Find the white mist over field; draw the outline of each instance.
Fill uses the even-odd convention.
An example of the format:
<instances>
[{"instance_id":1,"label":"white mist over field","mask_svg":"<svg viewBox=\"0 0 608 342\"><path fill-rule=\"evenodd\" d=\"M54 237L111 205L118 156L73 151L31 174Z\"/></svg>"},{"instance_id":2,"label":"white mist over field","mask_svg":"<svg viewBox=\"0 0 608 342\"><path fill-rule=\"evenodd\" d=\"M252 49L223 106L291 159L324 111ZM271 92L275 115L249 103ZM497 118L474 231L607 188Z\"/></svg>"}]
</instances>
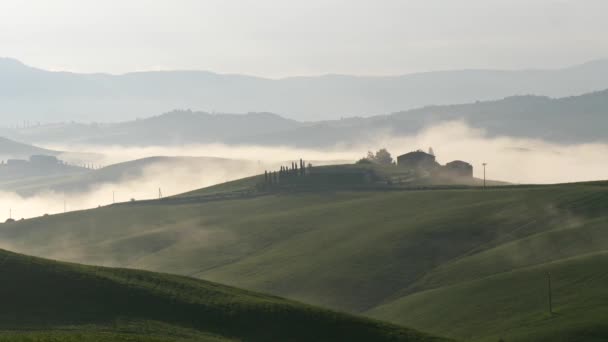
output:
<instances>
[{"instance_id":1,"label":"white mist over field","mask_svg":"<svg viewBox=\"0 0 608 342\"><path fill-rule=\"evenodd\" d=\"M461 122L449 122L429 128L412 137L385 137L378 140L376 146L386 146L390 152L399 154L419 148L424 149L433 148L439 162L443 164L457 159L469 162L474 166L475 177L483 177L482 163L487 163L487 175L489 179L518 183L528 183L543 184L603 180L608 179L608 143L571 144L556 144L534 139L511 137L487 137L483 130L472 128Z\"/></svg>"},{"instance_id":2,"label":"white mist over field","mask_svg":"<svg viewBox=\"0 0 608 342\"><path fill-rule=\"evenodd\" d=\"M78 146L44 146L75 153L63 156L69 161L70 155L80 158L93 151L96 165L106 165L154 156L200 156L225 158L231 162L211 162L204 164L162 163L146 166L141 174L119 182L99 184L91 189L78 193L43 192L33 196L23 197L11 192L0 192L0 207L17 219L64 212L64 204L67 211L86 209L111 204L114 196L115 202L157 198L159 187L168 196L276 169L292 160L302 158L316 165L323 165L354 162L365 155L367 151L385 147L395 156L418 149L433 148L441 164L454 160L463 160L473 164L476 177L483 177L482 163L488 163L487 170L488 179L519 183L534 183L539 184L599 180L608 179L608 144L559 145L538 140L509 137L487 137L482 130L471 128L461 122L450 122L435 126L409 137L384 136L348 149L337 147L320 150L285 147L251 146L232 146L220 144L170 147ZM4 213L0 212L0 221Z\"/></svg>"},{"instance_id":3,"label":"white mist over field","mask_svg":"<svg viewBox=\"0 0 608 342\"><path fill-rule=\"evenodd\" d=\"M140 200L158 198L160 189L164 197L169 196L212 185L252 175L263 172L263 166L252 163L241 162L228 165L211 163L203 167L190 166L183 163L174 166L164 163L146 166L141 174L121 181L98 184L89 189L78 192L71 191L67 192L45 191L32 196L21 196L13 192L0 192L0 208L5 208L7 219L11 211L13 219L27 218L70 211L88 209L111 204L115 202L126 202L132 199ZM0 213L0 221L2 218L4 213Z\"/></svg>"}]
</instances>

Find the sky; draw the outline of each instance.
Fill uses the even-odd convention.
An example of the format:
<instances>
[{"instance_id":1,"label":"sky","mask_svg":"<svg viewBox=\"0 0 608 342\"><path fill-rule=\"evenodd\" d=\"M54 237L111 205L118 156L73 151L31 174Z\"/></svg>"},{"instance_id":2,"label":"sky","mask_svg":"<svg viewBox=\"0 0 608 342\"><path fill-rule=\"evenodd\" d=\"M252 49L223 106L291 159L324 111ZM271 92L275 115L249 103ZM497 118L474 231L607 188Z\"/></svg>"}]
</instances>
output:
<instances>
[{"instance_id":1,"label":"sky","mask_svg":"<svg viewBox=\"0 0 608 342\"><path fill-rule=\"evenodd\" d=\"M360 75L390 75L437 70L472 68L516 69L529 68L557 68L608 57L607 21L608 1L602 0L227 0L0 0L0 56L16 58L29 65L52 70L118 73L148 70L206 70L223 73L237 73L276 78L299 75L315 75L332 73Z\"/></svg>"}]
</instances>

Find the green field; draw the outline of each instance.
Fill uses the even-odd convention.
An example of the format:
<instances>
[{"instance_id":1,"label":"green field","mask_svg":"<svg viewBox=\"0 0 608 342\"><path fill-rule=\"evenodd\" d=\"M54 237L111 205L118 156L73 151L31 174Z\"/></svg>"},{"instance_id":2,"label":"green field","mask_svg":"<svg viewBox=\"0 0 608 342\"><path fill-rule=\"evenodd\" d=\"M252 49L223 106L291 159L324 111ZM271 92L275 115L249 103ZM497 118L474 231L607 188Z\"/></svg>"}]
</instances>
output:
<instances>
[{"instance_id":1,"label":"green field","mask_svg":"<svg viewBox=\"0 0 608 342\"><path fill-rule=\"evenodd\" d=\"M479 188L380 191L371 189L356 191L281 192L252 198L182 202L165 201L128 204L29 220L0 226L0 240L5 248L30 254L85 263L136 268L181 274L287 297L301 301L390 321L439 335L474 341L584 341L605 340L608 335L608 295L608 182L544 186L512 186L483 189ZM546 273L552 273L554 315L548 315ZM247 180L222 186L227 191L240 190L255 182ZM221 192L221 186L187 195L191 197Z\"/></svg>"},{"instance_id":2,"label":"green field","mask_svg":"<svg viewBox=\"0 0 608 342\"><path fill-rule=\"evenodd\" d=\"M0 250L0 268L2 272L0 298L0 341L264 341L440 341L440 339L390 324L321 309L271 296L255 293L187 277L124 269L115 269L56 262L22 255Z\"/></svg>"}]
</instances>

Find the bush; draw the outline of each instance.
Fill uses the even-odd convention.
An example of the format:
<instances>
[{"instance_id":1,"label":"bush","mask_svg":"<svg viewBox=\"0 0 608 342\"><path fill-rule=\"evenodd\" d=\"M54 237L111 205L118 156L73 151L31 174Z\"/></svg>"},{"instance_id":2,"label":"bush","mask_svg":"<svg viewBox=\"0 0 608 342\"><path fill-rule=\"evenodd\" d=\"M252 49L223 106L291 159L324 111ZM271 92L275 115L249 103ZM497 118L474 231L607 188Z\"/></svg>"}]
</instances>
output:
<instances>
[{"instance_id":1,"label":"bush","mask_svg":"<svg viewBox=\"0 0 608 342\"><path fill-rule=\"evenodd\" d=\"M379 150L374 154L373 152L369 151L366 157L363 158L358 161L357 164L370 164L374 163L384 165L389 165L393 164L393 159L391 155L387 149L383 148Z\"/></svg>"},{"instance_id":2,"label":"bush","mask_svg":"<svg viewBox=\"0 0 608 342\"><path fill-rule=\"evenodd\" d=\"M373 162L367 158L363 158L359 160L355 163L358 164L372 164Z\"/></svg>"}]
</instances>

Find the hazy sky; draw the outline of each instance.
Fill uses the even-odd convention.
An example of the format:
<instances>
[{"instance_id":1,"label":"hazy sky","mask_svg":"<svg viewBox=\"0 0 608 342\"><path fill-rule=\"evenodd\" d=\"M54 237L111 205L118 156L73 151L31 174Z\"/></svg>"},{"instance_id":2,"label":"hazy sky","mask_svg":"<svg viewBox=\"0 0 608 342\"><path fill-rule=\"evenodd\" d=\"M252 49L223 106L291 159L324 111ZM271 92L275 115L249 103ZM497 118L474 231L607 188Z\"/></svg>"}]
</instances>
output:
<instances>
[{"instance_id":1,"label":"hazy sky","mask_svg":"<svg viewBox=\"0 0 608 342\"><path fill-rule=\"evenodd\" d=\"M47 69L83 72L105 72L118 73L139 70L176 69L201 69L227 73L241 73L273 77L334 73L359 74L400 74L419 71L462 68L502 68L559 67L608 56L608 19L608 0L255 0L0 0L0 56L17 58L28 64Z\"/></svg>"}]
</instances>

